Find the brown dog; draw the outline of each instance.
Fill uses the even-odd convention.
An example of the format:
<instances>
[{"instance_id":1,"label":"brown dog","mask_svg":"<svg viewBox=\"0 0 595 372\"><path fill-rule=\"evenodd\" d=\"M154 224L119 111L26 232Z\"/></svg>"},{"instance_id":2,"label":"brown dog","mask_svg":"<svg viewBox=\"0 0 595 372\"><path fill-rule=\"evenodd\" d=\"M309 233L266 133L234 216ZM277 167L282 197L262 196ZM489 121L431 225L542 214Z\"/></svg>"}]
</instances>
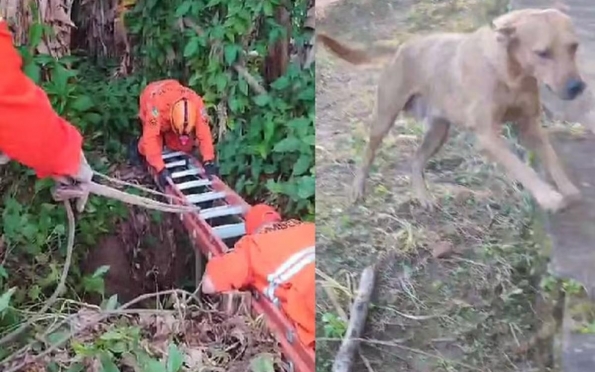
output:
<instances>
[{"instance_id":1,"label":"brown dog","mask_svg":"<svg viewBox=\"0 0 595 372\"><path fill-rule=\"evenodd\" d=\"M412 167L412 185L416 198L426 207L433 207L425 185L423 171L427 162L441 147L447 138L451 123L475 132L480 147L528 190L545 210L558 211L580 197L580 192L567 177L540 123L540 100L537 82L543 83L563 100L572 100L583 92L586 86L579 74L575 60L575 54L579 44L571 19L566 14L554 9L539 10L528 9L508 13L494 20L493 24L467 34L448 33L425 36L406 42L393 52L390 61L381 76L377 91L375 119L371 126L365 157L355 177L352 192L353 202L363 198L366 179L377 150L401 111L423 118L428 128L421 145L414 157ZM501 137L501 126L509 120L518 124L521 141L540 156L559 191L540 179L535 171L514 155ZM319 34L317 38L339 57L355 64L370 64L387 55L386 51L372 52L351 48L324 34Z\"/></svg>"}]
</instances>

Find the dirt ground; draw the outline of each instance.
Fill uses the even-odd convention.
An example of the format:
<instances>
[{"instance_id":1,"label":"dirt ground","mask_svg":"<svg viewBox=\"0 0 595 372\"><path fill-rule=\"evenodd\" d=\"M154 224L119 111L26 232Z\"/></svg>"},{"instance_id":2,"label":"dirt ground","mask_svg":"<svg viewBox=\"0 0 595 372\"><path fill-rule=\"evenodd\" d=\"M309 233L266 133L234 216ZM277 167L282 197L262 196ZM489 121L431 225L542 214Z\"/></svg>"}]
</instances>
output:
<instances>
[{"instance_id":1,"label":"dirt ground","mask_svg":"<svg viewBox=\"0 0 595 372\"><path fill-rule=\"evenodd\" d=\"M316 193L318 314L317 371L328 371L346 325L344 319L361 270L371 263L379 263L379 278L373 307L369 315L366 339L356 371L391 370L412 372L441 371L546 371L551 361L547 353L525 351L526 342L538 332L544 319L538 307L540 281L545 269L545 250L540 246L532 202L525 192L506 178L501 171L475 151L471 135L454 131L441 152L431 160L426 169L427 183L439 206L434 213L427 213L412 200L409 179L410 159L424 133L421 124L400 118L380 150L368 181L367 198L363 204L351 206L347 197L356 166L360 161L367 138L367 126L373 109L378 70L373 68L359 69L330 55L321 45L317 48L317 159L317 188ZM395 44L411 35L435 31L469 31L506 11L506 1L494 0L416 0L364 1L347 0L328 6L316 29L362 45L377 40ZM510 138L510 145L523 157L524 151Z\"/></svg>"},{"instance_id":2,"label":"dirt ground","mask_svg":"<svg viewBox=\"0 0 595 372\"><path fill-rule=\"evenodd\" d=\"M95 246L90 249L82 264L84 274L91 275L100 267L106 265L111 267L105 276L105 297L117 294L120 303L127 302L144 293L150 293L165 289L178 288L193 282L194 274L194 253L187 232L176 214L156 213L145 209L129 206L127 215L118 222L114 232L103 237ZM151 187L151 181L144 173L132 168L122 167L118 170L120 179ZM97 299L91 296L88 300L97 303Z\"/></svg>"}]
</instances>

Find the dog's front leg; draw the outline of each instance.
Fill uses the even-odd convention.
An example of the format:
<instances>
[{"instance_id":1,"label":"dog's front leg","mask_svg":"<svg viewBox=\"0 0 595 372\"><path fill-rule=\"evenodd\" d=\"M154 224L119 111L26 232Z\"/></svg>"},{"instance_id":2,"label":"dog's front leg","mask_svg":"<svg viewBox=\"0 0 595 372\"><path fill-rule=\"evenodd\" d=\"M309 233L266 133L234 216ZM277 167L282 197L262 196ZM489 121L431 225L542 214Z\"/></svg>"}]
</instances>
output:
<instances>
[{"instance_id":1,"label":"dog's front leg","mask_svg":"<svg viewBox=\"0 0 595 372\"><path fill-rule=\"evenodd\" d=\"M525 187L532 194L543 209L554 212L563 209L565 205L564 197L551 186L539 178L538 174L530 167L524 163L508 149L507 145L495 130L491 129L497 126L493 126L477 133L478 142L482 149L486 151L488 156L505 168L506 172Z\"/></svg>"},{"instance_id":2,"label":"dog's front leg","mask_svg":"<svg viewBox=\"0 0 595 372\"><path fill-rule=\"evenodd\" d=\"M524 145L528 148L536 152L540 159L542 160L547 171L562 194L566 197L569 202L575 201L581 198L579 189L570 181L565 172L546 133L536 118L527 118L519 121L520 131L520 138Z\"/></svg>"}]
</instances>

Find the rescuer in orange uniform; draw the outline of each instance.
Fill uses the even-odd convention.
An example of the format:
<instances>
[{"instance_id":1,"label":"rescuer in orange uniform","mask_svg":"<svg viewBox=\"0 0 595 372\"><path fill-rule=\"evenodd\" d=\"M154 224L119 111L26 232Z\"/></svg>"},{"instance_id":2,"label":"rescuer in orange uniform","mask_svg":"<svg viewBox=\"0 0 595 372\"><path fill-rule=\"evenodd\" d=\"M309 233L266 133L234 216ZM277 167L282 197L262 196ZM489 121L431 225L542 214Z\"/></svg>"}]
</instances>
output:
<instances>
[{"instance_id":1,"label":"rescuer in orange uniform","mask_svg":"<svg viewBox=\"0 0 595 372\"><path fill-rule=\"evenodd\" d=\"M33 169L39 178L51 177L61 184L75 182L86 183L91 181L94 172L89 166L82 151L82 136L76 128L57 115L44 91L39 87L22 72L22 59L13 45L12 36L5 21L0 17L0 91L0 165L6 164L9 160L13 159ZM81 212L87 199L86 195L77 202L77 209Z\"/></svg>"},{"instance_id":2,"label":"rescuer in orange uniform","mask_svg":"<svg viewBox=\"0 0 595 372\"><path fill-rule=\"evenodd\" d=\"M215 163L215 153L206 110L202 98L193 91L172 79L167 79L150 83L141 94L139 105L139 117L142 123L142 133L137 146L138 153L144 156L148 164L157 171L160 186L164 188L171 176L165 166L162 156L163 144L172 150L190 153L196 144L199 150L206 173L209 178L218 174L218 169Z\"/></svg>"},{"instance_id":3,"label":"rescuer in orange uniform","mask_svg":"<svg viewBox=\"0 0 595 372\"><path fill-rule=\"evenodd\" d=\"M294 323L299 338L305 346L314 349L315 343L315 224L294 220L282 221L281 216L270 206L260 204L252 207L245 216L246 234L234 245L234 250L222 256L212 258L207 264L202 287L203 292L208 294L212 293L253 288L279 306Z\"/></svg>"}]
</instances>

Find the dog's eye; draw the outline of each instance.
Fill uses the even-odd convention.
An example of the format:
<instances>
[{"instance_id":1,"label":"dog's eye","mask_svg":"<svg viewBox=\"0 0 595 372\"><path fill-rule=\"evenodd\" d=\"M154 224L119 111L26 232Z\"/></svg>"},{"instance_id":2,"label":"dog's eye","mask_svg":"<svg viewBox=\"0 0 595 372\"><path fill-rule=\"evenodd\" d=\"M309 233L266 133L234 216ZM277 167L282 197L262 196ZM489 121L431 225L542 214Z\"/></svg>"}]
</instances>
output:
<instances>
[{"instance_id":1,"label":"dog's eye","mask_svg":"<svg viewBox=\"0 0 595 372\"><path fill-rule=\"evenodd\" d=\"M546 59L551 57L551 52L548 50L540 50L535 52L540 58L542 58Z\"/></svg>"},{"instance_id":2,"label":"dog's eye","mask_svg":"<svg viewBox=\"0 0 595 372\"><path fill-rule=\"evenodd\" d=\"M578 44L576 42L575 44L571 44L569 48L571 54L575 54L576 53L578 48Z\"/></svg>"}]
</instances>

